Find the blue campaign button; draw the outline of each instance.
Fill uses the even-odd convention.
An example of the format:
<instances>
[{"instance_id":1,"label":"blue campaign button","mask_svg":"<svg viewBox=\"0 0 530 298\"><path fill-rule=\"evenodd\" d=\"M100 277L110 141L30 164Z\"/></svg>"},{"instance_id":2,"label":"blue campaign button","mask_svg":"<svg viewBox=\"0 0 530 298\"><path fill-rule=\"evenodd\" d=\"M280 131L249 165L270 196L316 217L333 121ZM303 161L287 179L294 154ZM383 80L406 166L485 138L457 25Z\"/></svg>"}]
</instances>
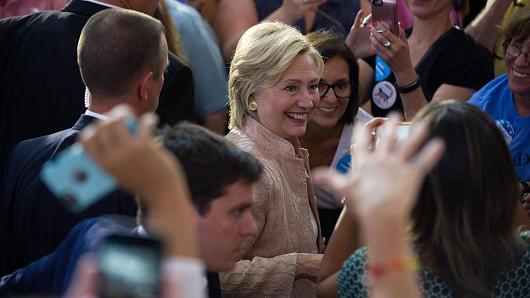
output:
<instances>
[{"instance_id":1,"label":"blue campaign button","mask_svg":"<svg viewBox=\"0 0 530 298\"><path fill-rule=\"evenodd\" d=\"M376 74L375 78L376 82L384 80L389 77L392 72L389 66L378 56L376 56L375 74Z\"/></svg>"},{"instance_id":2,"label":"blue campaign button","mask_svg":"<svg viewBox=\"0 0 530 298\"><path fill-rule=\"evenodd\" d=\"M351 155L349 154L345 154L338 162L336 168L336 170L340 173L344 174L348 173L351 167Z\"/></svg>"}]
</instances>

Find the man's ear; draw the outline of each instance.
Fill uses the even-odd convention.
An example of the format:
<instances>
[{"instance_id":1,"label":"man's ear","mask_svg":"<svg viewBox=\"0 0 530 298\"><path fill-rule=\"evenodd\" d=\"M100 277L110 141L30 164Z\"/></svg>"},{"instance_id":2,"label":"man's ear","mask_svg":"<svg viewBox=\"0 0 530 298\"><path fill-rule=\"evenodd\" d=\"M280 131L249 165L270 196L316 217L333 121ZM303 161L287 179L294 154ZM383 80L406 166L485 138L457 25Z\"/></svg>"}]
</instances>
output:
<instances>
[{"instance_id":1,"label":"man's ear","mask_svg":"<svg viewBox=\"0 0 530 298\"><path fill-rule=\"evenodd\" d=\"M148 100L149 94L153 81L154 75L152 71L150 71L143 74L140 79L138 88L139 98L142 103L144 103Z\"/></svg>"}]
</instances>

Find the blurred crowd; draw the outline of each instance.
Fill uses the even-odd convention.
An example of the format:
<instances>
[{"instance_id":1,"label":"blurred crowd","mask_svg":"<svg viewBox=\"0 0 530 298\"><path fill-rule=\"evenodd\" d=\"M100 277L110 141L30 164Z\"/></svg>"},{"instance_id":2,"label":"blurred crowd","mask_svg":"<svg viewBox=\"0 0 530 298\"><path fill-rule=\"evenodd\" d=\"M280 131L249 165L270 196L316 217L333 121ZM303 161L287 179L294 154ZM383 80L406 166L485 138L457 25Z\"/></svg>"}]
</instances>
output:
<instances>
[{"instance_id":1,"label":"blurred crowd","mask_svg":"<svg viewBox=\"0 0 530 298\"><path fill-rule=\"evenodd\" d=\"M35 0L0 0L0 297L530 297L530 0Z\"/></svg>"}]
</instances>

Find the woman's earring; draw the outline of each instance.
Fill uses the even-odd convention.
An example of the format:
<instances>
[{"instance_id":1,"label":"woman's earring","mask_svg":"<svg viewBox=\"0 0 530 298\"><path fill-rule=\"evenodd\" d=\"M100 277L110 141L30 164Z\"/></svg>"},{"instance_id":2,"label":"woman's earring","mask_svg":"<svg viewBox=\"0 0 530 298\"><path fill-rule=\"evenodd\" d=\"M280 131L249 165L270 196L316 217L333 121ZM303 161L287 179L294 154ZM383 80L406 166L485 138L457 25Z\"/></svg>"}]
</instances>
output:
<instances>
[{"instance_id":1,"label":"woman's earring","mask_svg":"<svg viewBox=\"0 0 530 298\"><path fill-rule=\"evenodd\" d=\"M251 101L248 106L249 110L252 111L256 111L257 109L257 103L255 101Z\"/></svg>"}]
</instances>

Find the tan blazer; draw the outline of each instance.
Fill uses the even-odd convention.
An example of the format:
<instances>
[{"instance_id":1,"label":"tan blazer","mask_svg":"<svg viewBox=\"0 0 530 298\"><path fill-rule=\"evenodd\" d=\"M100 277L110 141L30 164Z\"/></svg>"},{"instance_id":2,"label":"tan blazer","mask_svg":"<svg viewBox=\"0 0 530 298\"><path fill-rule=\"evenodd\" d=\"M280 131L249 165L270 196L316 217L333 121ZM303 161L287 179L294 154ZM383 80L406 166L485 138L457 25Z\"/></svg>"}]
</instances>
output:
<instances>
[{"instance_id":1,"label":"tan blazer","mask_svg":"<svg viewBox=\"0 0 530 298\"><path fill-rule=\"evenodd\" d=\"M238 262L234 270L228 273L220 274L223 297L316 297L316 285L307 279L294 280L298 253L321 253L323 249L315 197L311 183L307 151L274 134L250 116L243 129L234 129L225 137L241 149L251 153L264 164L264 172L256 187L255 202L252 211L255 218L258 230L257 234L248 241L242 260Z\"/></svg>"}]
</instances>

